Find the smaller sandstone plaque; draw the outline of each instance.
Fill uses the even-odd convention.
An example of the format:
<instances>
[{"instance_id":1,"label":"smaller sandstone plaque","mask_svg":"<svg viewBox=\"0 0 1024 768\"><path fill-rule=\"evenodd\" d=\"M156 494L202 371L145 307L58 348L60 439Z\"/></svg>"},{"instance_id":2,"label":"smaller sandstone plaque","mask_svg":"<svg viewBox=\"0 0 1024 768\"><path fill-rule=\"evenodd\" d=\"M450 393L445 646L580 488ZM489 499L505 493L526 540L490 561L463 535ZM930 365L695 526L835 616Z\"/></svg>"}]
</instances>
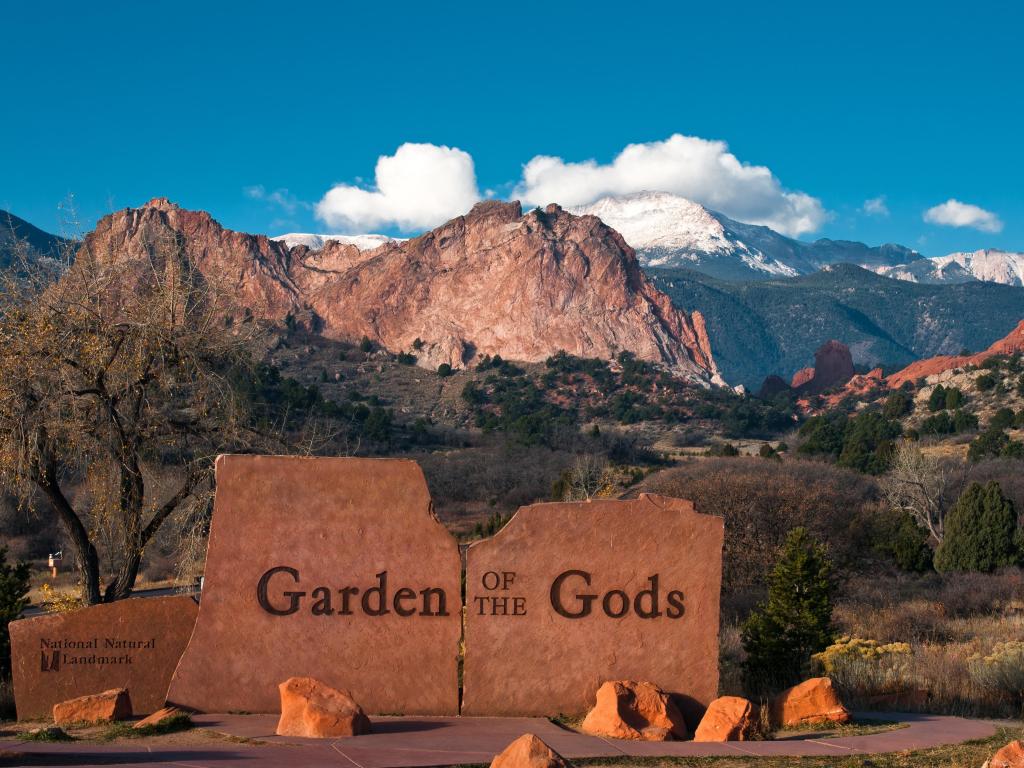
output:
<instances>
[{"instance_id":1,"label":"smaller sandstone plaque","mask_svg":"<svg viewBox=\"0 0 1024 768\"><path fill-rule=\"evenodd\" d=\"M471 545L467 554L465 656L463 714L478 716L545 716L582 713L593 706L599 685L608 680L650 681L675 697L685 716L694 721L717 694L719 608L724 527L722 518L697 513L690 501L643 494L638 499L538 504L521 508L504 529L492 538Z\"/></svg>"},{"instance_id":2,"label":"smaller sandstone plaque","mask_svg":"<svg viewBox=\"0 0 1024 768\"><path fill-rule=\"evenodd\" d=\"M20 720L51 717L53 705L67 700L118 688L128 689L134 714L148 714L162 707L171 677L192 633L198 610L196 602L188 595L149 598L135 598L80 609L76 611L23 619L10 623L13 675L17 715Z\"/></svg>"}]
</instances>

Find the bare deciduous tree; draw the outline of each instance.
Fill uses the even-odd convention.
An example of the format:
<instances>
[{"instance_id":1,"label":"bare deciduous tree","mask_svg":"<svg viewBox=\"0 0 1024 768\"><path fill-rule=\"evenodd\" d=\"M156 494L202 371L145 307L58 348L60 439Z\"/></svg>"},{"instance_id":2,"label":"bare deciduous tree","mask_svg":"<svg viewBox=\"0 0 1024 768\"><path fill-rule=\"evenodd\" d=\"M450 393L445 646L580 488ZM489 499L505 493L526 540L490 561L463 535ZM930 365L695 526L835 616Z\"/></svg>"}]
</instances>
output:
<instances>
[{"instance_id":1,"label":"bare deciduous tree","mask_svg":"<svg viewBox=\"0 0 1024 768\"><path fill-rule=\"evenodd\" d=\"M149 243L148 257L125 262L103 260L82 247L58 279L43 279L34 265L13 268L0 279L0 481L28 501L34 488L45 496L72 544L87 604L121 599L132 592L147 545L166 520L198 506L211 487L213 459L218 452L255 450L261 442L235 384L249 367L257 329L250 322L229 326L225 318L231 315L221 294L193 269L173 236Z\"/></svg>"},{"instance_id":2,"label":"bare deciduous tree","mask_svg":"<svg viewBox=\"0 0 1024 768\"><path fill-rule=\"evenodd\" d=\"M609 481L607 476L608 464L604 458L593 454L583 454L575 459L572 466L566 473L562 496L562 501L575 501L588 500L595 497L607 486Z\"/></svg>"},{"instance_id":3,"label":"bare deciduous tree","mask_svg":"<svg viewBox=\"0 0 1024 768\"><path fill-rule=\"evenodd\" d=\"M938 457L924 454L916 444L905 439L896 448L893 454L891 468L887 475L881 478L881 487L892 510L905 512L930 533L930 537L938 544L944 537L945 498L951 486L963 480Z\"/></svg>"}]
</instances>

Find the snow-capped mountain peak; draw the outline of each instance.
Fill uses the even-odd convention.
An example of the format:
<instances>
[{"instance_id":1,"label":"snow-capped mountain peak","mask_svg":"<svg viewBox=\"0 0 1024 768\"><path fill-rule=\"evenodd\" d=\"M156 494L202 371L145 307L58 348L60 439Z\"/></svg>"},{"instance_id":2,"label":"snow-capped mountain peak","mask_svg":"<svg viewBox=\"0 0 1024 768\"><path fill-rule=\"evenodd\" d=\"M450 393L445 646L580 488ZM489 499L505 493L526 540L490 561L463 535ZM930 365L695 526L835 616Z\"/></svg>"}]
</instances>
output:
<instances>
[{"instance_id":1,"label":"snow-capped mountain peak","mask_svg":"<svg viewBox=\"0 0 1024 768\"><path fill-rule=\"evenodd\" d=\"M797 270L738 238L735 229L744 226L695 202L673 194L661 192L640 192L629 195L605 197L589 205L568 209L578 215L594 215L621 233L628 244L632 246L645 266L696 266L723 259L734 264L720 263L718 267L727 272L741 271L760 272L767 276L792 276L798 274Z\"/></svg>"},{"instance_id":2,"label":"snow-capped mountain peak","mask_svg":"<svg viewBox=\"0 0 1024 768\"><path fill-rule=\"evenodd\" d=\"M299 245L303 245L314 251L320 251L329 240L354 245L361 251L371 250L389 242L396 241L400 239L378 234L345 235L333 234L289 233L272 237L271 240L283 242L290 248Z\"/></svg>"},{"instance_id":3,"label":"snow-capped mountain peak","mask_svg":"<svg viewBox=\"0 0 1024 768\"><path fill-rule=\"evenodd\" d=\"M686 267L723 279L763 280L811 273L829 264L848 263L871 266L910 263L922 257L913 250L890 244L874 247L857 242L822 239L812 243L789 238L765 226L739 222L680 196L662 192L642 192L629 195L605 197L589 205L568 209L573 213L595 215L620 232L645 267Z\"/></svg>"}]
</instances>

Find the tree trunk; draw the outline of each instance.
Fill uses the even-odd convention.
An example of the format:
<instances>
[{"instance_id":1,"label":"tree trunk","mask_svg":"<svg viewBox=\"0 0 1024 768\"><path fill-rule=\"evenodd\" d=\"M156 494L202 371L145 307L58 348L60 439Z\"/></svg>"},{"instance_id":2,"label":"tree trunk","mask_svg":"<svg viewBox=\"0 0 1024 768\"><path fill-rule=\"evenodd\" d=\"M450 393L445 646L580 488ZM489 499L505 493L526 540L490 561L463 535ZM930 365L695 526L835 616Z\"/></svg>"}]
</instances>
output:
<instances>
[{"instance_id":1,"label":"tree trunk","mask_svg":"<svg viewBox=\"0 0 1024 768\"><path fill-rule=\"evenodd\" d=\"M47 474L37 479L37 484L57 512L65 531L71 540L75 552L76 564L83 586L83 598L87 604L92 605L101 602L101 590L98 553L89 538L88 532L51 475Z\"/></svg>"}]
</instances>

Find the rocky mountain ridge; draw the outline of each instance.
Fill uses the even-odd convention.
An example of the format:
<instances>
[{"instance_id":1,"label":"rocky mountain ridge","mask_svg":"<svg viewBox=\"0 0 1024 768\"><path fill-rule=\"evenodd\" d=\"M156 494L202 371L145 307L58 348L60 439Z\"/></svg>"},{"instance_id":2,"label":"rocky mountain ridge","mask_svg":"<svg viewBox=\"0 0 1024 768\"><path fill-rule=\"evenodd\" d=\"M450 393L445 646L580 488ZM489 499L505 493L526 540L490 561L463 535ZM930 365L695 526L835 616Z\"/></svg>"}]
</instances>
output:
<instances>
[{"instance_id":1,"label":"rocky mountain ridge","mask_svg":"<svg viewBox=\"0 0 1024 768\"><path fill-rule=\"evenodd\" d=\"M1014 286L1024 286L1024 253L1003 251L998 249L982 249L971 252L958 252L943 256L926 258L906 264L888 267L879 267L876 271L883 276L906 281L932 284L953 283L962 283L976 280Z\"/></svg>"},{"instance_id":2,"label":"rocky mountain ridge","mask_svg":"<svg viewBox=\"0 0 1024 768\"><path fill-rule=\"evenodd\" d=\"M702 315L679 310L644 275L635 255L618 234L595 217L573 215L554 205L524 215L518 203L483 202L467 213L419 237L401 242L391 241L367 251L347 242L328 241L318 250L224 229L206 212L186 210L159 197L139 208L123 210L103 218L82 246L102 263L114 264L152 260L155 242L173 242L206 279L217 281L249 313L260 319L297 324L330 339L357 340L365 337L391 351L415 353L419 365L462 367L487 354L532 363L562 350L583 357L610 359L622 351L662 364L680 376L702 384L721 383Z\"/></svg>"}]
</instances>

